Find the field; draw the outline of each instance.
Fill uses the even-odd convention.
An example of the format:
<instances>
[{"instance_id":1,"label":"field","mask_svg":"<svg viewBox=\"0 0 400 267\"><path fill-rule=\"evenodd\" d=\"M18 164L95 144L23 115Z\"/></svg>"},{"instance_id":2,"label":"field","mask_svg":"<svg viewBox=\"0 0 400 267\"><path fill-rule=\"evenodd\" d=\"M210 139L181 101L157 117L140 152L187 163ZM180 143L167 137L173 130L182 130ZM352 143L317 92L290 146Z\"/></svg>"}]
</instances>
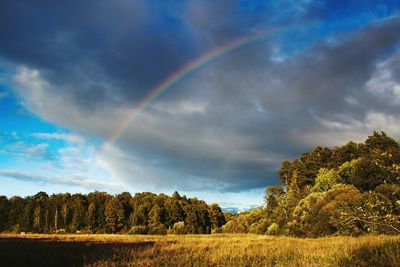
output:
<instances>
[{"instance_id":1,"label":"field","mask_svg":"<svg viewBox=\"0 0 400 267\"><path fill-rule=\"evenodd\" d=\"M0 254L2 266L149 266L400 266L400 236L329 237L314 239L307 239L253 235L190 235L178 236L174 235L162 236L95 235L38 235L34 234L20 235L8 235L2 234L0 238Z\"/></svg>"}]
</instances>

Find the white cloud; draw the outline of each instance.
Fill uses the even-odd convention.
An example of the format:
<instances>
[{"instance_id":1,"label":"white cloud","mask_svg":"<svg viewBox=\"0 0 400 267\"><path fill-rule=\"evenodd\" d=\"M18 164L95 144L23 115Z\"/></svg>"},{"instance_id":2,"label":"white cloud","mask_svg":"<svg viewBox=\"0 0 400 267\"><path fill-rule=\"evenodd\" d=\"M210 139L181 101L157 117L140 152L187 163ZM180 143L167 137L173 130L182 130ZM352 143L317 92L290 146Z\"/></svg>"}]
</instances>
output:
<instances>
[{"instance_id":1,"label":"white cloud","mask_svg":"<svg viewBox=\"0 0 400 267\"><path fill-rule=\"evenodd\" d=\"M81 136L76 135L72 134L56 133L33 133L32 136L33 136L40 139L57 140L62 140L75 144L83 144L84 142L84 138Z\"/></svg>"},{"instance_id":2,"label":"white cloud","mask_svg":"<svg viewBox=\"0 0 400 267\"><path fill-rule=\"evenodd\" d=\"M153 191L164 187L167 181L165 181L166 171L164 174L164 179L157 175L149 163L139 159L131 153L127 153L112 145L106 143L96 155L96 164L105 170L116 180L120 181L120 183L128 185L132 188L134 188L139 191L151 190Z\"/></svg>"},{"instance_id":3,"label":"white cloud","mask_svg":"<svg viewBox=\"0 0 400 267\"><path fill-rule=\"evenodd\" d=\"M366 88L377 97L393 105L400 105L400 84L398 75L394 73L400 71L400 54L398 54L378 63L374 72L370 80L366 84Z\"/></svg>"},{"instance_id":4,"label":"white cloud","mask_svg":"<svg viewBox=\"0 0 400 267\"><path fill-rule=\"evenodd\" d=\"M13 170L0 169L0 176L7 177L23 181L38 183L47 184L59 184L77 186L94 190L114 189L121 189L120 185L110 182L102 182L96 179L93 179L77 174L69 176L54 176L40 175L20 172Z\"/></svg>"},{"instance_id":5,"label":"white cloud","mask_svg":"<svg viewBox=\"0 0 400 267\"><path fill-rule=\"evenodd\" d=\"M35 161L39 162L40 161L49 162L54 160L54 155L49 149L49 145L45 143L33 144L23 141L18 141L14 143L3 144L2 150L0 148L0 153L8 155L16 159L20 159L26 161Z\"/></svg>"},{"instance_id":6,"label":"white cloud","mask_svg":"<svg viewBox=\"0 0 400 267\"><path fill-rule=\"evenodd\" d=\"M337 120L332 120L317 118L321 126L320 130L302 134L301 139L306 145L314 145L315 143L326 146L333 146L345 144L350 140L357 142L364 142L368 136L374 131L384 131L389 135L400 141L400 128L397 126L400 125L400 115L389 114L382 112L368 111L361 120L354 119L343 116Z\"/></svg>"}]
</instances>

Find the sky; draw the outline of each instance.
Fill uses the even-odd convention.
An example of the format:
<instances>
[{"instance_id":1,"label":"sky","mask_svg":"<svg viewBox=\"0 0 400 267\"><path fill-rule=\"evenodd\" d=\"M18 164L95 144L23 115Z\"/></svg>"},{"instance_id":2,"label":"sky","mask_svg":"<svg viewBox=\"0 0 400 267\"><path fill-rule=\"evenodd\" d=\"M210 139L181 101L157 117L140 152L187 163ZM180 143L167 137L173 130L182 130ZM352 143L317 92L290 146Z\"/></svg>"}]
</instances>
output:
<instances>
[{"instance_id":1,"label":"sky","mask_svg":"<svg viewBox=\"0 0 400 267\"><path fill-rule=\"evenodd\" d=\"M263 194L266 187L280 182L277 173L283 160L291 160L319 145L331 147L341 145L350 140L362 142L375 130L384 131L400 141L400 1L350 0L346 1L288 0L265 1L255 0L200 0L182 1L109 0L95 1L1 0L0 8L0 194L25 196L44 191L48 193L106 191L114 194L126 191L133 193L147 191L171 194L175 191L210 202L218 202L223 208L244 209L263 204Z\"/></svg>"}]
</instances>

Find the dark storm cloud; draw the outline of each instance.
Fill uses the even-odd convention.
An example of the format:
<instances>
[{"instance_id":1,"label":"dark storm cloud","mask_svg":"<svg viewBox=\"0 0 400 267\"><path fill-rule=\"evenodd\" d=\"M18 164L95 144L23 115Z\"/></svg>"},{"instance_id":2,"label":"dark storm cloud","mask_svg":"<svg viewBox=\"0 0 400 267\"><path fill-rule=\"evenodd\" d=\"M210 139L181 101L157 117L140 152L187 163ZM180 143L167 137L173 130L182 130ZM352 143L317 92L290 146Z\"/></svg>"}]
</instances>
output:
<instances>
[{"instance_id":1,"label":"dark storm cloud","mask_svg":"<svg viewBox=\"0 0 400 267\"><path fill-rule=\"evenodd\" d=\"M166 1L129 1L125 0L109 1L72 1L62 4L51 1L21 1L2 1L0 8L0 55L6 59L42 70L45 78L64 90L74 91L69 95L81 107L94 109L97 104L134 103L154 86L188 61L203 52L230 40L268 27L273 24L289 23L299 19L306 20L309 13L318 12L328 17L325 10L330 10L331 2L321 3L310 1L276 1L269 3L262 1L245 2L228 0L220 1L190 1L186 2ZM347 10L348 5L333 10Z\"/></svg>"},{"instance_id":2,"label":"dark storm cloud","mask_svg":"<svg viewBox=\"0 0 400 267\"><path fill-rule=\"evenodd\" d=\"M387 100L378 97L367 86L372 78L379 75L378 65L397 53L400 31L399 18L371 21L365 18L368 8L363 5L344 21L355 18L366 21L366 25L331 34L323 35L336 29L324 29L339 17L337 11L350 9L357 1L351 1L332 10L333 2L307 1L251 1L190 1L179 3L175 1L120 1L70 1L63 6L51 1L10 1L0 4L0 39L0 57L16 65L18 70L14 77L21 89L16 89L32 110L47 119L74 130L106 138L118 127L118 121L126 117L126 108L142 98L152 87L195 57L230 40L262 30L279 26L283 29L258 42L251 43L223 55L180 81L164 96L153 102L125 132L117 143L124 150L106 158L115 173L128 182L153 182L162 186L175 185L184 189L236 191L262 187L277 182L276 172L282 160L292 158L316 145L339 145L342 140L367 135L381 116L392 116L398 114L398 105L387 105ZM135 178L133 165L138 164L166 178L164 180ZM370 16L390 15L388 4ZM396 75L396 64L391 61L383 66ZM297 23L305 26L291 30L283 26ZM355 130L346 132L336 128L352 126ZM375 1L369 8L377 7ZM333 21L322 21L328 17Z\"/></svg>"},{"instance_id":3,"label":"dark storm cloud","mask_svg":"<svg viewBox=\"0 0 400 267\"><path fill-rule=\"evenodd\" d=\"M338 120L344 123L355 120L361 124L370 111L387 113L389 110L364 88L375 71L376 64L390 55L398 45L400 34L400 20L391 19L368 27L359 32L337 37L335 41L321 42L312 46L300 55L282 62L261 62L256 59L266 52L262 49L247 48L254 54L236 53L207 68L192 79L192 83L200 83L202 88L209 88L196 96L198 100L207 102L207 116L189 117L169 116L165 114L156 114L166 123L156 124L164 130L159 135L157 131L158 127L132 130L132 135L125 137L128 142L138 140L161 151L167 151L164 157L169 164L187 175L194 173L198 176L210 177L217 174L219 181L231 182L230 189L260 186L265 180L276 179L277 166L282 159L292 158L314 145L341 145L336 138L328 139L336 134L319 120ZM343 140L350 138L364 138L372 129L367 127L363 129L354 129L357 135L342 132ZM218 141L218 145L207 146L207 142L211 137ZM199 89L187 82L180 86L186 90L192 88ZM328 135L323 141L318 137L319 130ZM400 107L396 106L388 114L396 114ZM262 111L256 109L255 101L259 104ZM354 99L360 103L356 105L348 99ZM258 161L254 159L266 158L271 160ZM241 60L244 64L232 64ZM308 140L303 140L304 136L309 136ZM235 150L239 153L233 156ZM148 117L152 114L149 110Z\"/></svg>"},{"instance_id":4,"label":"dark storm cloud","mask_svg":"<svg viewBox=\"0 0 400 267\"><path fill-rule=\"evenodd\" d=\"M196 52L189 29L182 19L179 4L157 5L142 1L72 1L62 4L51 1L3 1L0 10L0 37L2 41L0 47L0 55L9 60L34 67L44 71L47 79L61 87L65 87L75 91L71 94L81 107L85 107L94 103L112 100L134 100L141 96L152 86L185 62ZM70 85L81 85L76 89Z\"/></svg>"},{"instance_id":5,"label":"dark storm cloud","mask_svg":"<svg viewBox=\"0 0 400 267\"><path fill-rule=\"evenodd\" d=\"M63 4L52 1L1 1L0 6L0 55L7 60L30 66L42 71L42 75L62 90L73 91L65 96L72 97L79 107L93 109L98 104L132 104L145 95L152 87L199 54L230 40L265 28L276 15L288 16L287 12L299 13L304 4L288 5L284 1L279 5L266 5L256 1L251 4L245 4L241 1L178 1L130 1L126 0L108 1L69 1ZM281 6L287 6L284 11Z\"/></svg>"}]
</instances>

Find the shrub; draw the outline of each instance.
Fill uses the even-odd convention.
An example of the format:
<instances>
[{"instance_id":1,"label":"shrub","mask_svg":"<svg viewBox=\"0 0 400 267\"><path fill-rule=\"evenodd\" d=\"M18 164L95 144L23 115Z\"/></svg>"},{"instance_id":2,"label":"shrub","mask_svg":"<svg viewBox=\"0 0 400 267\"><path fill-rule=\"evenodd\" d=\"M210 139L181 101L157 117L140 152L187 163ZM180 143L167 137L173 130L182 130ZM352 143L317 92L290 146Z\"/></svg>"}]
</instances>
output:
<instances>
[{"instance_id":1,"label":"shrub","mask_svg":"<svg viewBox=\"0 0 400 267\"><path fill-rule=\"evenodd\" d=\"M165 226L162 224L158 224L154 225L150 225L149 228L148 234L157 235L165 235L167 234L167 230Z\"/></svg>"},{"instance_id":2,"label":"shrub","mask_svg":"<svg viewBox=\"0 0 400 267\"><path fill-rule=\"evenodd\" d=\"M146 234L150 231L149 230L147 226L140 225L138 226L134 226L130 229L129 234L133 234L136 235L134 234L141 235Z\"/></svg>"},{"instance_id":3,"label":"shrub","mask_svg":"<svg viewBox=\"0 0 400 267\"><path fill-rule=\"evenodd\" d=\"M222 228L221 227L217 227L217 228L212 229L211 234L223 233L222 232Z\"/></svg>"},{"instance_id":4,"label":"shrub","mask_svg":"<svg viewBox=\"0 0 400 267\"><path fill-rule=\"evenodd\" d=\"M183 234L187 233L185 231L185 223L182 221L178 222L176 222L173 226L173 232L176 234Z\"/></svg>"},{"instance_id":5,"label":"shrub","mask_svg":"<svg viewBox=\"0 0 400 267\"><path fill-rule=\"evenodd\" d=\"M223 226L222 227L222 232L225 233L246 233L247 231L247 229L243 222L242 222L238 220L232 220L234 221L230 221Z\"/></svg>"},{"instance_id":6,"label":"shrub","mask_svg":"<svg viewBox=\"0 0 400 267\"><path fill-rule=\"evenodd\" d=\"M279 225L276 223L272 223L268 228L266 232L267 235L277 235L279 232Z\"/></svg>"}]
</instances>

